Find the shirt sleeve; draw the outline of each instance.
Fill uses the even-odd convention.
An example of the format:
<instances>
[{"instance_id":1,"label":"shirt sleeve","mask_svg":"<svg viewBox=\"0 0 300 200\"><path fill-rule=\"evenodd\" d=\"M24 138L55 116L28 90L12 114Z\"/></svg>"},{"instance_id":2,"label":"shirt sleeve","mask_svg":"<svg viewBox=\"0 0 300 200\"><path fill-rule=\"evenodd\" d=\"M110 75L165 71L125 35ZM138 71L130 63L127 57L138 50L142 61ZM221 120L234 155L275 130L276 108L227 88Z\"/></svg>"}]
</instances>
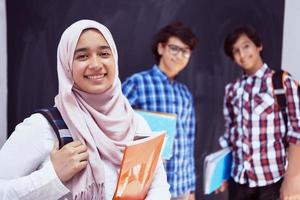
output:
<instances>
[{"instance_id":1,"label":"shirt sleeve","mask_svg":"<svg viewBox=\"0 0 300 200\"><path fill-rule=\"evenodd\" d=\"M232 118L233 114L233 107L231 103L230 92L230 85L227 85L225 88L225 92L223 104L223 114L224 120L225 132L219 139L219 143L222 148L224 148L230 146L230 130L233 122Z\"/></svg>"},{"instance_id":2,"label":"shirt sleeve","mask_svg":"<svg viewBox=\"0 0 300 200\"><path fill-rule=\"evenodd\" d=\"M122 91L124 95L125 95L128 100L130 104L130 105L134 107L137 104L138 96L137 82L135 77L134 75L126 79L126 81L122 83Z\"/></svg>"},{"instance_id":3,"label":"shirt sleeve","mask_svg":"<svg viewBox=\"0 0 300 200\"><path fill-rule=\"evenodd\" d=\"M195 109L194 108L192 96L191 95L191 100L190 109L189 107L190 112L188 122L188 146L190 150L190 154L188 155L191 155L190 158L189 170L188 171L192 173L189 173L190 179L189 177L190 182L190 186L191 192L195 192L196 188L196 177L194 153L195 143L196 125Z\"/></svg>"},{"instance_id":4,"label":"shirt sleeve","mask_svg":"<svg viewBox=\"0 0 300 200\"><path fill-rule=\"evenodd\" d=\"M57 199L70 191L61 183L61 182L57 176L50 160L50 152L56 139L56 137L46 119L41 114L34 114L18 125L10 137L3 146L0 152L0 199L6 200L17 199Z\"/></svg>"},{"instance_id":5,"label":"shirt sleeve","mask_svg":"<svg viewBox=\"0 0 300 200\"><path fill-rule=\"evenodd\" d=\"M58 199L68 193L69 191L61 182L57 176L50 160L43 168L42 168L33 172L29 175L17 178L11 179L0 179L0 200L16 200L20 199L25 200L54 199Z\"/></svg>"},{"instance_id":6,"label":"shirt sleeve","mask_svg":"<svg viewBox=\"0 0 300 200\"><path fill-rule=\"evenodd\" d=\"M298 88L299 86L297 82L293 80L289 75L285 79L284 84L286 88L286 96L287 106L288 124L288 128L287 133L289 142L295 144L300 145L300 106Z\"/></svg>"}]
</instances>

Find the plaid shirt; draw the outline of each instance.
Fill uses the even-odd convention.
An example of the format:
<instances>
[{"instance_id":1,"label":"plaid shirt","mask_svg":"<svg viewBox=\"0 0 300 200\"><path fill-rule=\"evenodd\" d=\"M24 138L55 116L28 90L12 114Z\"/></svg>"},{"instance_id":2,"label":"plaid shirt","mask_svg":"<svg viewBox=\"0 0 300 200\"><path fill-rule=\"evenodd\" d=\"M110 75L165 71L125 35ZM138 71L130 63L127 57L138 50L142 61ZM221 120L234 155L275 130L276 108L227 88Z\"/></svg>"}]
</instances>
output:
<instances>
[{"instance_id":1,"label":"plaid shirt","mask_svg":"<svg viewBox=\"0 0 300 200\"><path fill-rule=\"evenodd\" d=\"M165 165L167 174L168 181L170 185L170 191L173 197L181 195L188 191L195 191L195 178L194 155L195 122L195 113L193 105L192 96L185 85L182 84L175 80L171 82L163 72L155 65L151 70L141 72L133 75L126 80L122 85L123 93L128 99L133 108L161 112L174 113L177 115L177 119L175 139L173 149L173 154L170 160L165 161Z\"/></svg>"},{"instance_id":2,"label":"plaid shirt","mask_svg":"<svg viewBox=\"0 0 300 200\"><path fill-rule=\"evenodd\" d=\"M272 82L272 72L265 63L253 76L244 76L233 83L227 85L225 90L224 107L225 128L226 132L220 139L220 143L222 147L231 146L233 153L233 165L231 175L235 181L241 184L247 183L250 187L265 186L277 182L285 174L286 160L285 142L284 137L286 132L283 118L274 98ZM287 102L288 123L287 138L288 142L300 145L300 117L299 98L297 90L297 83L289 76L284 77L284 84Z\"/></svg>"}]
</instances>

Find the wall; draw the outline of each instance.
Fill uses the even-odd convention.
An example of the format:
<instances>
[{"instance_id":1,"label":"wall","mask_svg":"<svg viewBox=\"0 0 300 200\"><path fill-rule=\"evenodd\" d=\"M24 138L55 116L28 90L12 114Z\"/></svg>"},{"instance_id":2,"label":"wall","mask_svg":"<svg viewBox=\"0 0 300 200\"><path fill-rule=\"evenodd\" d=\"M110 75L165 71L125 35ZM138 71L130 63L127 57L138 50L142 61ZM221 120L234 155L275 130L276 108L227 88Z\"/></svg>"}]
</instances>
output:
<instances>
[{"instance_id":1,"label":"wall","mask_svg":"<svg viewBox=\"0 0 300 200\"><path fill-rule=\"evenodd\" d=\"M196 157L197 173L197 199L226 199L225 194L205 196L202 195L202 169L203 159L205 155L218 149L217 139L223 131L222 112L222 104L224 85L241 74L240 70L223 54L223 40L229 29L238 24L250 24L256 27L262 34L264 43L265 59L273 69L278 68L282 65L292 67L290 71L298 67L296 64L284 63L292 60L296 63L296 59L285 58L292 55L289 50L299 48L295 43L297 33L294 37L288 36L296 30L290 29L296 27L292 21L297 22L299 18L295 18L296 7L300 8L298 0L286 0L284 43L284 55L281 61L281 57L283 26L284 1L254 0L243 1L237 0L226 1L212 0L203 1L195 0L179 0L175 2L171 0L158 1L150 0L135 0L127 1L121 0L103 1L97 0L85 1L63 0L44 1L22 0L24 1L12 0L7 2L8 46L8 85L9 89L8 100L8 132L11 133L15 125L31 114L34 109L53 105L53 98L57 91L56 62L56 49L61 33L66 27L77 19L88 18L97 20L108 26L114 36L119 52L119 62L121 79L123 80L132 73L148 68L154 63L150 50L150 43L152 35L162 26L171 21L180 20L191 26L199 38L199 46L195 51L188 67L179 78L186 83L194 95L195 104L197 112L197 153ZM0 41L5 41L5 31L1 28ZM0 58L1 66L5 66L7 60ZM6 94L6 79L0 86L5 86L2 90ZM0 14L5 13L5 11L0 10ZM4 129L0 133L7 133ZM5 47L5 42L0 43ZM3 139L5 134L0 134ZM1 20L5 21L1 14ZM286 41L290 45L286 47ZM289 11L295 13L290 15ZM0 0L1 4L5 0ZM290 41L290 37L295 39ZM6 121L1 119L1 123Z\"/></svg>"},{"instance_id":2,"label":"wall","mask_svg":"<svg viewBox=\"0 0 300 200\"><path fill-rule=\"evenodd\" d=\"M291 73L294 77L296 79L300 82L300 63L299 59L300 53L300 28L299 24L300 16L300 1L298 0L286 0L285 3L284 29L283 40L283 45L282 64L282 68L285 69Z\"/></svg>"},{"instance_id":3,"label":"wall","mask_svg":"<svg viewBox=\"0 0 300 200\"><path fill-rule=\"evenodd\" d=\"M199 45L193 53L191 61L186 69L178 78L187 84L194 96L197 118L196 155L197 179L197 197L201 199L212 199L216 200L225 198L225 194L204 196L202 188L203 172L203 158L209 153L219 148L217 139L223 132L222 104L225 84L233 80L242 73L240 69L234 65L232 61L225 56L223 50L223 40L228 31L235 26L248 23L258 29L263 38L265 50L264 59L274 68L278 68L281 64L284 1L280 0L270 3L269 0L248 1L233 0L229 1L211 0L207 1L191 0L166 0L162 1L146 0L133 0L129 1L119 0L106 1L94 0L86 1L62 0L44 1L22 0L9 0L7 4L8 28L8 84L9 91L8 98L8 130L10 134L15 125L31 114L37 108L50 106L54 103L53 99L57 92L56 59L56 48L61 34L66 27L76 20L84 18L94 19L103 23L111 30L117 45L119 53L119 72L122 80L134 73L151 67L154 61L150 48L152 37L157 30L171 21L180 20L192 27L199 39Z\"/></svg>"},{"instance_id":4,"label":"wall","mask_svg":"<svg viewBox=\"0 0 300 200\"><path fill-rule=\"evenodd\" d=\"M7 51L6 46L7 42L6 35L6 13L5 0L0 0L0 89L1 93L0 98L0 149L6 138L7 126L7 96Z\"/></svg>"}]
</instances>

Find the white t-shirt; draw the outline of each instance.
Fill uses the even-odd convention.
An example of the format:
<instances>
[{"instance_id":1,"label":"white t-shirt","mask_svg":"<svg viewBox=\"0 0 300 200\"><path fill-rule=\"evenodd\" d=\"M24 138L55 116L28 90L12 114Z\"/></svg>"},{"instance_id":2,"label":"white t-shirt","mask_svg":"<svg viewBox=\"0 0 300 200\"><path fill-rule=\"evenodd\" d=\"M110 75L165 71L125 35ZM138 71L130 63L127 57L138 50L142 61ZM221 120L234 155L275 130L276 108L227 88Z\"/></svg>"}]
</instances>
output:
<instances>
[{"instance_id":1,"label":"white t-shirt","mask_svg":"<svg viewBox=\"0 0 300 200\"><path fill-rule=\"evenodd\" d=\"M64 185L57 176L50 159L50 153L57 138L52 128L44 117L40 114L34 114L17 125L15 130L0 150L0 200L26 199L31 200L49 199L53 200L58 199L73 199L70 191ZM156 170L152 184L148 192L147 199L170 199L169 185L167 182L166 174L161 160ZM116 185L118 176L117 171L112 164L104 160L105 180L105 189L106 199L112 199ZM137 133L142 133L150 130L148 124L139 116L140 121Z\"/></svg>"}]
</instances>

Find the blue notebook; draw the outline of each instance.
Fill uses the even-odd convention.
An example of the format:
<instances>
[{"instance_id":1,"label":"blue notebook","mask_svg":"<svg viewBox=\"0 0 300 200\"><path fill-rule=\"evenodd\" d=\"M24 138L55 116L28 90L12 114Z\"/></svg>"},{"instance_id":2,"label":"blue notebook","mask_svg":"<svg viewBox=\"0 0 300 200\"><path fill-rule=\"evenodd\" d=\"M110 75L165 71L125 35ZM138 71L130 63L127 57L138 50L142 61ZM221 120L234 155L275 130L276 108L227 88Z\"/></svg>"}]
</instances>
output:
<instances>
[{"instance_id":1,"label":"blue notebook","mask_svg":"<svg viewBox=\"0 0 300 200\"><path fill-rule=\"evenodd\" d=\"M204 194L209 194L219 188L224 181L229 179L230 177L231 170L232 164L232 156L231 149L229 148L225 148L220 150L205 157L204 164Z\"/></svg>"},{"instance_id":2,"label":"blue notebook","mask_svg":"<svg viewBox=\"0 0 300 200\"><path fill-rule=\"evenodd\" d=\"M176 130L176 114L163 113L159 112L154 112L139 110L134 110L143 117L148 123L150 127L153 132L162 131L166 131L166 136L165 141L162 152L162 158L166 160L170 159L172 156L173 150L173 146Z\"/></svg>"}]
</instances>

